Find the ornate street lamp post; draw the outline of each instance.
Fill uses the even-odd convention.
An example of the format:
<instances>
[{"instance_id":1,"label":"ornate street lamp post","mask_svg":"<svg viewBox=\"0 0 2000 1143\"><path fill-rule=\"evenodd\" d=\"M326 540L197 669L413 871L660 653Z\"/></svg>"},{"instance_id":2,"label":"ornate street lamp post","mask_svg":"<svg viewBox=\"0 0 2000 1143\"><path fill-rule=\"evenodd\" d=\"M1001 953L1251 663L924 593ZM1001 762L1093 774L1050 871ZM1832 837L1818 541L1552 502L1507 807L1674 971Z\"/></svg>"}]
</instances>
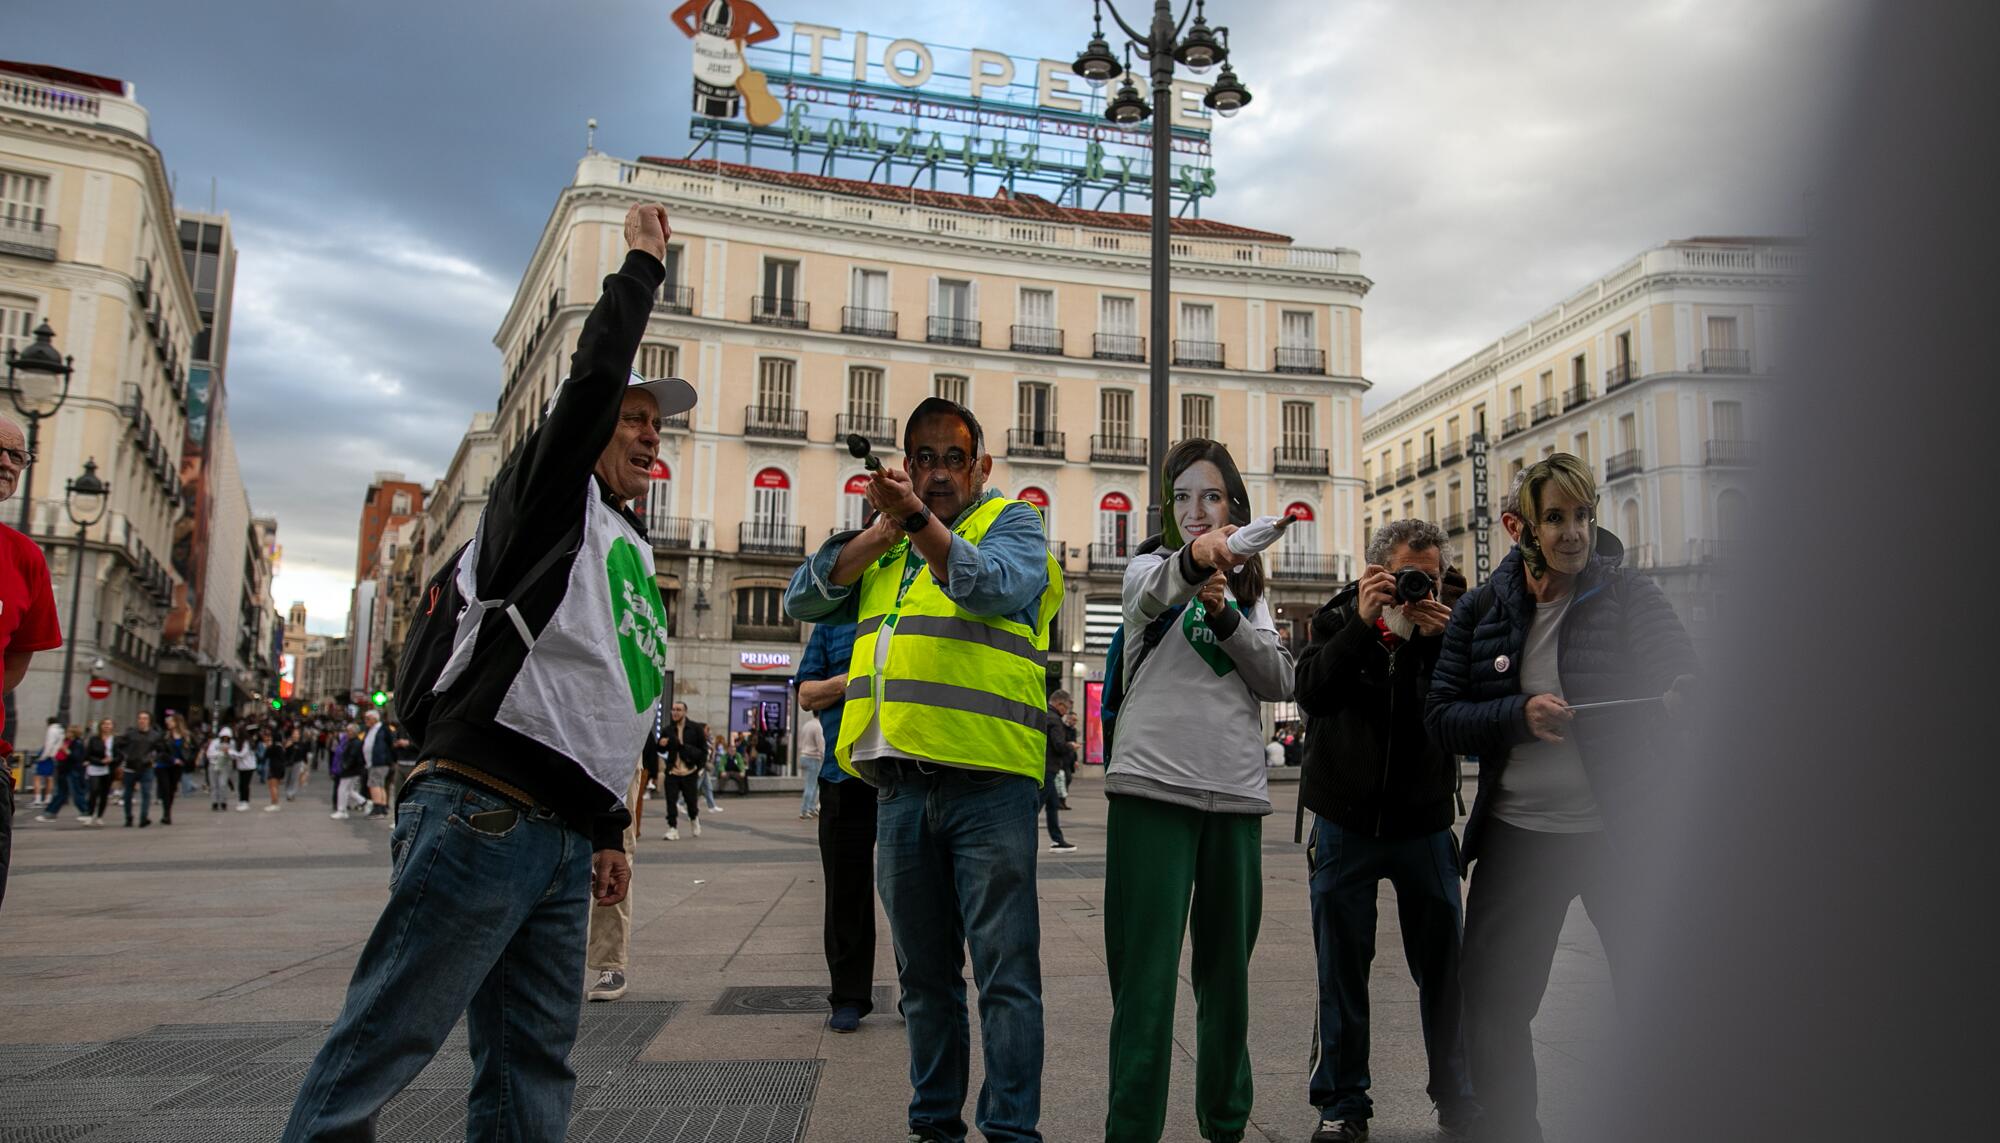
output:
<instances>
[{"instance_id":1,"label":"ornate street lamp post","mask_svg":"<svg viewBox=\"0 0 2000 1143\"><path fill-rule=\"evenodd\" d=\"M1171 129L1172 83L1177 62L1199 76L1219 64L1222 72L1203 99L1204 104L1223 117L1232 116L1252 99L1228 63L1228 28L1210 28L1205 19L1205 0L1191 0L1175 19L1171 0L1155 0L1151 23L1144 33L1128 24L1109 0L1097 0L1092 38L1073 64L1073 70L1095 89L1124 74L1125 80L1104 110L1109 121L1128 128L1152 117L1151 322L1149 457L1153 478L1148 481L1147 533L1159 534L1164 516L1158 474L1163 471L1169 430L1171 298L1169 226L1171 199ZM1128 39L1127 50L1151 64L1152 100L1149 105L1102 35L1101 17L1105 7Z\"/></svg>"},{"instance_id":2,"label":"ornate street lamp post","mask_svg":"<svg viewBox=\"0 0 2000 1143\"><path fill-rule=\"evenodd\" d=\"M21 506L19 530L25 534L30 531L32 508L32 478L38 445L38 426L40 420L54 415L67 400L74 359L61 356L53 344L54 331L45 318L33 332L33 342L24 350L9 349L7 355L7 380L10 399L15 408L27 421L26 438L27 463L24 467L19 491Z\"/></svg>"},{"instance_id":3,"label":"ornate street lamp post","mask_svg":"<svg viewBox=\"0 0 2000 1143\"><path fill-rule=\"evenodd\" d=\"M71 570L72 597L65 642L64 666L57 717L64 726L69 726L75 658L88 528L103 518L107 509L110 486L96 475L94 458L86 461L82 475L67 482L65 489L65 505L68 516L78 527Z\"/></svg>"}]
</instances>

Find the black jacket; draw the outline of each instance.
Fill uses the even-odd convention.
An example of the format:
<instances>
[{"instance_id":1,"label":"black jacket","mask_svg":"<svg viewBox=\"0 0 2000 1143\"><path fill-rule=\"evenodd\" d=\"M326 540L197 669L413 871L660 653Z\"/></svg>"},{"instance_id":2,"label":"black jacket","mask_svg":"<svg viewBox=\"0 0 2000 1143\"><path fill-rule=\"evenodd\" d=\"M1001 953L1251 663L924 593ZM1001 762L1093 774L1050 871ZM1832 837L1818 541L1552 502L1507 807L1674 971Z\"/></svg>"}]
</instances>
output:
<instances>
[{"instance_id":1,"label":"black jacket","mask_svg":"<svg viewBox=\"0 0 2000 1143\"><path fill-rule=\"evenodd\" d=\"M157 728L142 730L135 726L126 730L117 736L116 747L118 756L124 765L135 767L151 766L157 760L165 739L164 733Z\"/></svg>"},{"instance_id":2,"label":"black jacket","mask_svg":"<svg viewBox=\"0 0 2000 1143\"><path fill-rule=\"evenodd\" d=\"M1390 649L1378 628L1362 619L1355 604L1359 586L1351 583L1312 617L1310 642L1295 667L1295 701L1311 720L1301 781L1301 802L1316 815L1351 830L1386 839L1403 839L1451 828L1458 771L1454 755L1438 746L1424 726L1424 708L1443 638L1419 636Z\"/></svg>"},{"instance_id":3,"label":"black jacket","mask_svg":"<svg viewBox=\"0 0 2000 1143\"><path fill-rule=\"evenodd\" d=\"M678 759L697 774L708 765L710 742L707 727L689 718L684 724L684 729L678 732L674 723L670 720L665 723L661 734L667 746L661 753L661 761L666 770L670 772Z\"/></svg>"},{"instance_id":4,"label":"black jacket","mask_svg":"<svg viewBox=\"0 0 2000 1143\"><path fill-rule=\"evenodd\" d=\"M1530 695L1520 694L1520 661L1535 610L1518 549L1505 557L1488 582L1461 599L1446 630L1427 702L1426 725L1443 748L1478 757L1479 792L1466 826L1463 850L1468 863L1477 858L1481 834L1513 747L1534 740L1524 715ZM1564 700L1571 704L1664 695L1679 676L1695 674L1699 667L1690 638L1660 588L1645 574L1621 567L1623 548L1615 537L1599 529L1596 554L1578 579L1557 640ZM1579 713L1571 726L1608 835L1638 824L1680 737L1659 706L1628 711Z\"/></svg>"},{"instance_id":5,"label":"black jacket","mask_svg":"<svg viewBox=\"0 0 2000 1143\"><path fill-rule=\"evenodd\" d=\"M605 278L603 293L582 328L567 380L546 420L525 439L494 480L483 520L476 580L483 597L504 595L552 548L576 543L585 489L596 488L593 467L615 433L628 376L665 270L650 254L632 250L619 271ZM440 696L421 750L425 758L440 757L480 769L525 792L592 840L593 850L620 849L630 813L576 761L497 723L494 716L526 657L526 648L502 609L489 613L477 637L478 654L464 681ZM547 572L526 594L517 607L532 631L540 632L551 620L567 592L570 560ZM614 504L642 534L644 526L621 504ZM644 742L631 743L631 759L638 760Z\"/></svg>"}]
</instances>

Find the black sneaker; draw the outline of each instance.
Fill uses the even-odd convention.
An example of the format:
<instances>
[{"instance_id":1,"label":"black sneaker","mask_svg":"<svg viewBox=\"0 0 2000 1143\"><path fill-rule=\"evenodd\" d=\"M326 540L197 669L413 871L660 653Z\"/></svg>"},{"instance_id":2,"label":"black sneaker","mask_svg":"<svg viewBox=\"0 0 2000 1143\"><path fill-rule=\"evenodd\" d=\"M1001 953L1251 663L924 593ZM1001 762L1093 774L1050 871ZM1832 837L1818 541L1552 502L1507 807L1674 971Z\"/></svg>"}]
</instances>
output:
<instances>
[{"instance_id":1,"label":"black sneaker","mask_svg":"<svg viewBox=\"0 0 2000 1143\"><path fill-rule=\"evenodd\" d=\"M1310 1138L1310 1143L1363 1143L1369 1136L1366 1121L1321 1119L1318 1128Z\"/></svg>"},{"instance_id":2,"label":"black sneaker","mask_svg":"<svg viewBox=\"0 0 2000 1143\"><path fill-rule=\"evenodd\" d=\"M1450 1104L1441 1104L1436 1107L1440 1134L1446 1139L1470 1139L1474 1136L1479 1110L1476 1104L1467 1101Z\"/></svg>"}]
</instances>

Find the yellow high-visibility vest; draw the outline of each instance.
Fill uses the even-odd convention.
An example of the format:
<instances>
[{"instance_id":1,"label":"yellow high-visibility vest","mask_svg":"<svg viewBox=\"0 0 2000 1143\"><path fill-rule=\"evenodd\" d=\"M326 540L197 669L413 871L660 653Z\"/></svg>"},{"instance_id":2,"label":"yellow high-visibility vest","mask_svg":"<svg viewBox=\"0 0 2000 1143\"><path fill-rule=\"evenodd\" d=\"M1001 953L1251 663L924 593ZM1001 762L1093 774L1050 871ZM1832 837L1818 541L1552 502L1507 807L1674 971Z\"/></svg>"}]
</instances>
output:
<instances>
[{"instance_id":1,"label":"yellow high-visibility vest","mask_svg":"<svg viewBox=\"0 0 2000 1143\"><path fill-rule=\"evenodd\" d=\"M907 537L865 570L859 584L858 617L836 756L843 771L859 776L852 759L853 747L880 708L882 735L898 755L1025 775L1042 782L1046 749L1046 667L1050 628L1064 594L1061 565L1045 554L1048 578L1033 626L1005 618L975 615L947 597L928 569L917 571L903 588L912 553ZM953 526L954 534L976 544L1011 501L996 496L974 507ZM885 626L894 630L885 668L876 674L876 640Z\"/></svg>"}]
</instances>

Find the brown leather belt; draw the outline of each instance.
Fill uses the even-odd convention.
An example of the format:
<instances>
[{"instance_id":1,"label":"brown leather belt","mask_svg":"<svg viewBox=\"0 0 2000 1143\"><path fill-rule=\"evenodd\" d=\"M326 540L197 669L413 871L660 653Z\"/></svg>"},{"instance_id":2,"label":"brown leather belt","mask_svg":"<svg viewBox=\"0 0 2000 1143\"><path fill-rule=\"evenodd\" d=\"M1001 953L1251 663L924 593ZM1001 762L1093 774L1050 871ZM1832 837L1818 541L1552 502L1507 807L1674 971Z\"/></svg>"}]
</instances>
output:
<instances>
[{"instance_id":1,"label":"brown leather belt","mask_svg":"<svg viewBox=\"0 0 2000 1143\"><path fill-rule=\"evenodd\" d=\"M417 763L404 782L411 782L426 774L432 773L449 774L513 803L523 812L531 813L544 808L533 798L518 788L475 767L443 758L433 758Z\"/></svg>"}]
</instances>

